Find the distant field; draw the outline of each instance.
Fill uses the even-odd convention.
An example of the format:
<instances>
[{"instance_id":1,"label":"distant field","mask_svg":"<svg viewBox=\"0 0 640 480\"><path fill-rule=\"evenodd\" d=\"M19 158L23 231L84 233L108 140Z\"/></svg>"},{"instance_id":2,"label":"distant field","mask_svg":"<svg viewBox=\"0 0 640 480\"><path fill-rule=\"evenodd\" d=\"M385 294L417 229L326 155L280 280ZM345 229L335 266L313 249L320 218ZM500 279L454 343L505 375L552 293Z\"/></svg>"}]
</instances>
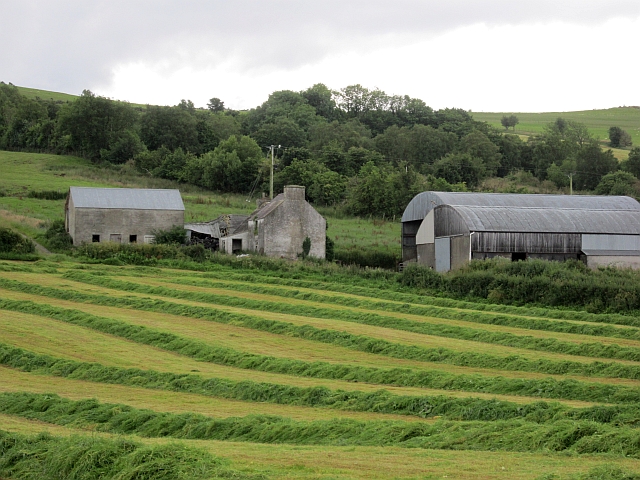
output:
<instances>
[{"instance_id":1,"label":"distant field","mask_svg":"<svg viewBox=\"0 0 640 480\"><path fill-rule=\"evenodd\" d=\"M394 281L352 276L342 269L300 268L289 274L257 268L239 259L232 264L210 264L199 271L152 267L122 267L46 261L31 263L0 261L0 430L33 435L46 429L56 436L125 434L148 445L174 441L205 449L226 459L234 470L276 479L461 478L577 479L595 468L606 469L614 465L640 474L640 450L634 423L640 414L640 329L611 323L614 317L584 314L584 320L561 320L568 313L546 309L544 316L529 308L480 305L430 297L394 288ZM31 408L31 402L60 403L56 408Z\"/></svg>"},{"instance_id":2,"label":"distant field","mask_svg":"<svg viewBox=\"0 0 640 480\"><path fill-rule=\"evenodd\" d=\"M65 93L42 90L31 88L17 86L20 93L28 98L32 99L39 98L45 100L50 100L66 102L69 101L74 101L77 97L77 95L69 94Z\"/></svg>"},{"instance_id":3,"label":"distant field","mask_svg":"<svg viewBox=\"0 0 640 480\"><path fill-rule=\"evenodd\" d=\"M601 141L608 141L608 131L610 127L617 126L628 132L632 137L634 146L640 145L640 107L620 107L600 110L592 110L572 112L549 112L541 113L507 112L496 113L482 112L472 112L473 118L480 121L485 121L497 127L504 129L499 121L505 115L515 114L518 118L520 123L516 126L515 133L522 134L541 133L544 126L555 121L559 117L585 124L596 138Z\"/></svg>"}]
</instances>

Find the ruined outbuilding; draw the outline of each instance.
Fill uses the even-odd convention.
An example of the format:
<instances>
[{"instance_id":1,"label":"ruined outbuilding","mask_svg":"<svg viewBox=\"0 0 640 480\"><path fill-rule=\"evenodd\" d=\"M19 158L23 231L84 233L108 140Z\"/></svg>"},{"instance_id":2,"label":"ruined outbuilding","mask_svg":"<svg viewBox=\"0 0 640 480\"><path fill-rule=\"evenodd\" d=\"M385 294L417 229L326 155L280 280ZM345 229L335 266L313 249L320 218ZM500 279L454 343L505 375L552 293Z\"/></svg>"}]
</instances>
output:
<instances>
[{"instance_id":1,"label":"ruined outbuilding","mask_svg":"<svg viewBox=\"0 0 640 480\"><path fill-rule=\"evenodd\" d=\"M168 230L175 226L184 224L184 205L179 191L172 189L138 189L116 188L71 187L65 205L65 227L73 240L73 244L110 242L125 243L152 243L155 238L153 232L159 230Z\"/></svg>"},{"instance_id":2,"label":"ruined outbuilding","mask_svg":"<svg viewBox=\"0 0 640 480\"><path fill-rule=\"evenodd\" d=\"M310 242L309 256L324 259L326 254L326 221L305 199L305 186L286 186L283 193L266 202L261 202L259 206L250 216L236 215L222 215L211 222L186 224L187 234L192 243L201 243L207 248L228 253L253 252L273 257L295 259L302 255L304 239L309 238Z\"/></svg>"}]
</instances>

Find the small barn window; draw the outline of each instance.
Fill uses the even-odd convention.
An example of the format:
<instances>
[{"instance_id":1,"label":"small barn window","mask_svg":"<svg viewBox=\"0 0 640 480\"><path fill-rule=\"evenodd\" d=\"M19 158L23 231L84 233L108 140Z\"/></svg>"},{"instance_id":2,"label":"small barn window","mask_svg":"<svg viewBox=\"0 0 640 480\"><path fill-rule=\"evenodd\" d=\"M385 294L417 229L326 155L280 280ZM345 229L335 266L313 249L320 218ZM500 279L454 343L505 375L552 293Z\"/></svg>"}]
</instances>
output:
<instances>
[{"instance_id":1,"label":"small barn window","mask_svg":"<svg viewBox=\"0 0 640 480\"><path fill-rule=\"evenodd\" d=\"M242 239L232 239L232 252L234 253L238 252L242 250Z\"/></svg>"},{"instance_id":2,"label":"small barn window","mask_svg":"<svg viewBox=\"0 0 640 480\"><path fill-rule=\"evenodd\" d=\"M130 235L129 236L129 243L137 243L137 235L132 235L134 234Z\"/></svg>"},{"instance_id":3,"label":"small barn window","mask_svg":"<svg viewBox=\"0 0 640 480\"><path fill-rule=\"evenodd\" d=\"M523 261L527 259L527 255L526 252L513 252L512 255L512 261Z\"/></svg>"},{"instance_id":4,"label":"small barn window","mask_svg":"<svg viewBox=\"0 0 640 480\"><path fill-rule=\"evenodd\" d=\"M93 234L92 237L92 242L95 243L99 243L100 241L100 235L98 234Z\"/></svg>"}]
</instances>

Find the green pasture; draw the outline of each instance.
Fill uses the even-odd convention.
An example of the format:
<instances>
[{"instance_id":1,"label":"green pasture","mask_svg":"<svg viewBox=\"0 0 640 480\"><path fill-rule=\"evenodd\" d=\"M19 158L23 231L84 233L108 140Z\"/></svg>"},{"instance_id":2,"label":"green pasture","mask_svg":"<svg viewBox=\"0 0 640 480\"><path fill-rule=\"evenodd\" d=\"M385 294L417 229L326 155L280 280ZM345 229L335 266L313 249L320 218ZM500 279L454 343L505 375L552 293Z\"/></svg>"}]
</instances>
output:
<instances>
[{"instance_id":1,"label":"green pasture","mask_svg":"<svg viewBox=\"0 0 640 480\"><path fill-rule=\"evenodd\" d=\"M74 101L77 97L77 95L70 94L66 93L43 90L33 88L17 86L17 88L21 95L23 95L28 98L33 99L39 98L43 100L52 100L58 102L63 102Z\"/></svg>"},{"instance_id":2,"label":"green pasture","mask_svg":"<svg viewBox=\"0 0 640 480\"><path fill-rule=\"evenodd\" d=\"M608 142L608 131L610 127L617 126L628 132L631 136L635 146L640 145L640 107L619 107L607 109L579 111L573 112L553 112L537 113L515 112L472 112L473 118L479 121L484 121L496 127L504 130L500 122L501 118L505 115L515 114L520 121L515 128L515 134L534 134L542 132L545 125L553 122L559 117L585 124L593 135L601 142Z\"/></svg>"}]
</instances>

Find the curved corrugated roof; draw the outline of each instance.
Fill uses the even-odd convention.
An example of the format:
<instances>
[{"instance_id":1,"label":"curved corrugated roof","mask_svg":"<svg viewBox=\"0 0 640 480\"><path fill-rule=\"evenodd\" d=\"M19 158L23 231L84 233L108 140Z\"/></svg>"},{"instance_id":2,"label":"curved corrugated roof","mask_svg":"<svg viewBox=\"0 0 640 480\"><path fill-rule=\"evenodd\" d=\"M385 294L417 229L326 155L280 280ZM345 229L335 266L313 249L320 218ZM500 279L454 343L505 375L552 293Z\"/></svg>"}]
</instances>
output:
<instances>
[{"instance_id":1,"label":"curved corrugated roof","mask_svg":"<svg viewBox=\"0 0 640 480\"><path fill-rule=\"evenodd\" d=\"M456 192L441 192L427 191L416 195L407 206L402 217L402 222L421 220L425 218L428 212L436 206L444 204L455 205L499 207L516 207L595 210L640 210L640 204L634 198L623 196L599 196L565 195L519 194L484 193Z\"/></svg>"},{"instance_id":2,"label":"curved corrugated roof","mask_svg":"<svg viewBox=\"0 0 640 480\"><path fill-rule=\"evenodd\" d=\"M70 187L70 195L76 208L124 209L157 210L175 210L184 211L184 205L179 190L173 189L145 189L111 188Z\"/></svg>"},{"instance_id":3,"label":"curved corrugated roof","mask_svg":"<svg viewBox=\"0 0 640 480\"><path fill-rule=\"evenodd\" d=\"M466 223L470 231L511 232L568 233L617 234L631 234L640 235L640 210L615 210L568 208L533 208L529 207L479 206L445 205L438 208L446 208L455 210Z\"/></svg>"}]
</instances>

